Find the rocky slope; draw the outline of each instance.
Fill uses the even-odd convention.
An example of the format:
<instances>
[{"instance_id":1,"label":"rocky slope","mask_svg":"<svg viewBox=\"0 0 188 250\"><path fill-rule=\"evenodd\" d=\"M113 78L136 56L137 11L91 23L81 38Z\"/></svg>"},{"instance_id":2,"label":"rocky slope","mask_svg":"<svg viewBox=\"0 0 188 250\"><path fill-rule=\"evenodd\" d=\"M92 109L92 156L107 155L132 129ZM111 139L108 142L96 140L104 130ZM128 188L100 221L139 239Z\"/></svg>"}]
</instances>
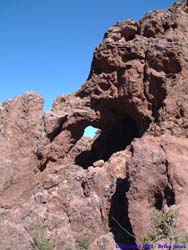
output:
<instances>
[{"instance_id":1,"label":"rocky slope","mask_svg":"<svg viewBox=\"0 0 188 250\"><path fill-rule=\"evenodd\" d=\"M163 211L175 206L180 211L175 228L177 234L188 233L187 197L188 193L188 91L188 6L184 3L176 3L169 10L149 12L139 23L133 20L118 23L107 31L101 44L95 50L90 73L87 82L76 92L70 95L62 95L56 99L50 112L42 113L43 98L34 92L30 92L0 105L0 167L1 171L0 182L0 249L5 250L28 250L35 249L35 234L43 234L53 245L55 250L79 249L79 243L83 237L89 239L91 250L114 249L117 242L128 245L141 244L141 238L155 227L152 216L154 209ZM83 137L84 130L89 124L100 130L93 140Z\"/></svg>"}]
</instances>

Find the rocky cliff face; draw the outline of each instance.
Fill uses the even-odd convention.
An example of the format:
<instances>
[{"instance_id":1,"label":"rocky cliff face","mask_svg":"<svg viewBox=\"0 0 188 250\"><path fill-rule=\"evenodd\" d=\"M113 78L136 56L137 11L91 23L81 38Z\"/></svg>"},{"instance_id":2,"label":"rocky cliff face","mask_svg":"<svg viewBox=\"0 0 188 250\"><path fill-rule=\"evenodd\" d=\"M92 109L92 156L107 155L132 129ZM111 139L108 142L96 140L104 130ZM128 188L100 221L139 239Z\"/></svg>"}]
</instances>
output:
<instances>
[{"instance_id":1,"label":"rocky cliff face","mask_svg":"<svg viewBox=\"0 0 188 250\"><path fill-rule=\"evenodd\" d=\"M102 42L95 51L91 69L87 82L76 92L70 95L63 95L57 98L50 112L42 113L43 99L38 94L31 92L0 105L0 172L0 250L12 249L27 250L34 249L36 243L35 235L44 232L45 236L53 245L55 250L77 249L82 237L88 238L90 243L89 250L115 249L115 243L122 243L128 245L141 243L141 237L153 229L152 213L154 209L163 211L175 206L180 212L175 229L177 233L188 233L187 197L188 193L188 89L187 85L188 73L188 5L176 3L169 10L149 12L139 23L133 20L118 23L107 31ZM84 129L90 125L97 127L99 131L93 140L83 137Z\"/></svg>"}]
</instances>

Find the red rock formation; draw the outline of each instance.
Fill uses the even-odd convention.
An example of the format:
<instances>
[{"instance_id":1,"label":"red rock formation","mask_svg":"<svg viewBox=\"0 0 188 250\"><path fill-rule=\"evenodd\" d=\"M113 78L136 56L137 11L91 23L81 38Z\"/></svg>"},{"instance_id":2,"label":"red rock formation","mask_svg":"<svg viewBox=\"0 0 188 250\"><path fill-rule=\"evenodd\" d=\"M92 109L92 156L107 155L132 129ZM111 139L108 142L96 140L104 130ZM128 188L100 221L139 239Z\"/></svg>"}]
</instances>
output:
<instances>
[{"instance_id":1,"label":"red rock formation","mask_svg":"<svg viewBox=\"0 0 188 250\"><path fill-rule=\"evenodd\" d=\"M76 92L70 95L63 95L57 98L51 111L42 114L43 99L32 91L23 95L0 105L0 149L1 153L0 202L0 249L14 249L12 245L22 250L32 249L34 231L43 229L46 233L46 237L52 241L56 250L60 250L68 248L75 249L77 237L85 235L91 240L90 249L114 249L116 242L127 244L140 243L143 235L151 231L154 226L152 219L153 209L164 210L176 205L180 212L175 229L178 234L182 232L188 233L187 216L186 210L187 204L186 196L188 191L187 169L188 163L188 90L187 86L188 70L188 47L187 4L176 3L169 10L150 12L139 22L132 20L118 23L107 31L102 42L95 51L90 73L87 82ZM100 132L93 139L83 138L84 129L90 125L99 128Z\"/></svg>"}]
</instances>

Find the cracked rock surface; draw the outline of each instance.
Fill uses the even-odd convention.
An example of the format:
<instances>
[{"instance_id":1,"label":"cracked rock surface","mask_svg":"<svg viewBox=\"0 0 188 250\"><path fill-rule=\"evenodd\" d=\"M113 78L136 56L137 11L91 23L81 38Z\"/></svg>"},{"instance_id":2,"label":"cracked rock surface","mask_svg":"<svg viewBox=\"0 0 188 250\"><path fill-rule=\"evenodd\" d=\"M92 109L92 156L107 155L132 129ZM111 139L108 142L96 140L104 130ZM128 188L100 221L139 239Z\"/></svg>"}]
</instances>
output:
<instances>
[{"instance_id":1,"label":"cracked rock surface","mask_svg":"<svg viewBox=\"0 0 188 250\"><path fill-rule=\"evenodd\" d=\"M177 233L188 233L187 197L188 193L188 33L188 5L177 3L167 10L147 13L140 21L130 20L117 23L105 33L103 41L95 50L90 72L86 83L75 93L68 95L61 95L55 100L51 111L43 113L43 98L34 92L28 92L21 96L0 104L0 215L0 250L12 250L16 248L23 250L33 250L35 232L43 232L46 239L52 243L55 250L78 249L78 242L83 236L89 240L91 250L113 250L117 242L129 245L141 243L141 237L151 231L154 226L151 216L154 209L163 210L175 206L180 212L175 229ZM93 139L84 137L84 129L88 126L93 126L99 129Z\"/></svg>"}]
</instances>

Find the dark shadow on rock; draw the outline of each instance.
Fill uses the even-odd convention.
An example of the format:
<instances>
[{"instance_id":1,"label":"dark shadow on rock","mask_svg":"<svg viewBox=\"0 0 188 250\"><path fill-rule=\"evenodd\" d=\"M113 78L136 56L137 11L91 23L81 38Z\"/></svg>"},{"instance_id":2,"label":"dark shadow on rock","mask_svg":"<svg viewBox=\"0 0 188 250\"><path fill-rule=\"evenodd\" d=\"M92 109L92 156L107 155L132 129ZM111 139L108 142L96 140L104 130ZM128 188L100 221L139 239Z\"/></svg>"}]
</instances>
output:
<instances>
[{"instance_id":1,"label":"dark shadow on rock","mask_svg":"<svg viewBox=\"0 0 188 250\"><path fill-rule=\"evenodd\" d=\"M75 161L76 164L84 168L85 169L87 169L90 165L91 167L93 163L98 159L97 154L94 150L94 149L90 150L89 150L81 152L76 158Z\"/></svg>"},{"instance_id":2,"label":"dark shadow on rock","mask_svg":"<svg viewBox=\"0 0 188 250\"><path fill-rule=\"evenodd\" d=\"M168 186L167 185L164 191L164 197L166 200L167 206L169 207L175 204L176 202L175 197L175 193L172 187Z\"/></svg>"},{"instance_id":3,"label":"dark shadow on rock","mask_svg":"<svg viewBox=\"0 0 188 250\"><path fill-rule=\"evenodd\" d=\"M129 118L127 118L123 120L120 120L115 124L108 129L102 132L97 138L94 142L90 151L84 151L82 152L76 157L75 162L76 164L81 166L86 169L87 168L92 165L95 161L99 160L103 159L102 160L106 161L110 158L113 153L117 152L126 148L126 146L130 144L134 138L138 137L138 132L135 121Z\"/></svg>"},{"instance_id":4,"label":"dark shadow on rock","mask_svg":"<svg viewBox=\"0 0 188 250\"><path fill-rule=\"evenodd\" d=\"M158 210L161 210L163 206L163 196L161 192L159 191L158 191L154 193L155 204L155 208Z\"/></svg>"},{"instance_id":5,"label":"dark shadow on rock","mask_svg":"<svg viewBox=\"0 0 188 250\"><path fill-rule=\"evenodd\" d=\"M135 239L129 219L128 214L128 201L126 196L126 192L128 192L129 188L129 184L127 180L127 179L118 178L116 184L116 191L114 194L111 199L111 204L109 216L109 223L110 231L113 233L115 241L119 246L120 249L125 249L125 246L128 246L135 245Z\"/></svg>"}]
</instances>

